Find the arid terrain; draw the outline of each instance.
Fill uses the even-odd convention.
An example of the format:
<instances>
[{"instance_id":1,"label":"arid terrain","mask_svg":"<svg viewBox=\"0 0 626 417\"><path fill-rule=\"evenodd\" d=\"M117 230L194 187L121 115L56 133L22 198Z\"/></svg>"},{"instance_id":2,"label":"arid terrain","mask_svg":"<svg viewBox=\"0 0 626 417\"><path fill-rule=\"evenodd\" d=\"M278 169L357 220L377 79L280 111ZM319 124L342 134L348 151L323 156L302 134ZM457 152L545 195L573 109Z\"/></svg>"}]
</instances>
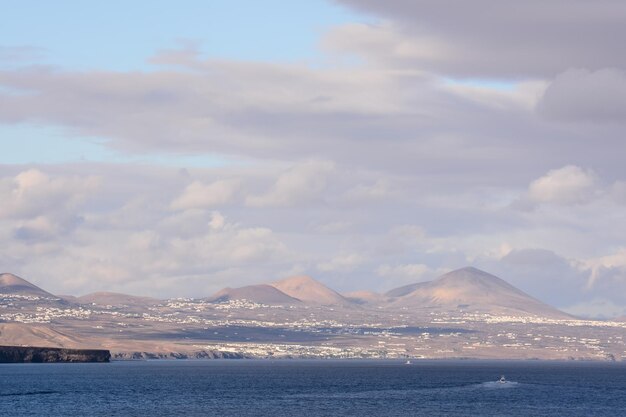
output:
<instances>
[{"instance_id":1,"label":"arid terrain","mask_svg":"<svg viewBox=\"0 0 626 417\"><path fill-rule=\"evenodd\" d=\"M614 321L582 320L557 310L526 294L493 275L468 267L448 273L433 281L401 287L380 295L363 291L344 296L309 277L295 277L280 281L238 288L226 288L207 298L162 300L112 293L96 293L78 297L53 295L12 274L0 274L0 345L109 349L116 359L163 358L450 358L626 360L626 322Z\"/></svg>"}]
</instances>

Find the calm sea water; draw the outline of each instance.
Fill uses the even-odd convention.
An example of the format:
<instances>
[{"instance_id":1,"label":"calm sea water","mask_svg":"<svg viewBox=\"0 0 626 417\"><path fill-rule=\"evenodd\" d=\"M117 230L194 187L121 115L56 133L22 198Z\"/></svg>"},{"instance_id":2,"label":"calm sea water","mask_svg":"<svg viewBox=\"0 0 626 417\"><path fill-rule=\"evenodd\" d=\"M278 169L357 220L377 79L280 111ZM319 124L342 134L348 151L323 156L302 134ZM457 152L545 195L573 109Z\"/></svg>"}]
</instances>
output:
<instances>
[{"instance_id":1,"label":"calm sea water","mask_svg":"<svg viewBox=\"0 0 626 417\"><path fill-rule=\"evenodd\" d=\"M172 361L116 362L108 364L22 364L0 365L0 416L269 416L273 417L288 416L534 416L626 416L626 365L611 363L428 361L408 365L395 361ZM494 382L502 373L513 383L501 385Z\"/></svg>"}]
</instances>

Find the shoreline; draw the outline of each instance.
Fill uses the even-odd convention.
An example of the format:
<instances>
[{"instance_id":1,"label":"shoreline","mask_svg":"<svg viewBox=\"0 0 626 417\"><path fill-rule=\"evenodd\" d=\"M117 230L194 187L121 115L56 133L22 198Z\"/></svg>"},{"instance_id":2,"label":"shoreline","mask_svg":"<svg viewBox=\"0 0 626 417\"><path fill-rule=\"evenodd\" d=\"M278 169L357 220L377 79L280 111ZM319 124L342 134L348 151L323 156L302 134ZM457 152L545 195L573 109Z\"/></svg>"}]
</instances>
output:
<instances>
[{"instance_id":1,"label":"shoreline","mask_svg":"<svg viewBox=\"0 0 626 417\"><path fill-rule=\"evenodd\" d=\"M0 345L0 363L108 363L111 359L111 354L109 350L101 349L71 349L52 347L18 346L14 346Z\"/></svg>"}]
</instances>

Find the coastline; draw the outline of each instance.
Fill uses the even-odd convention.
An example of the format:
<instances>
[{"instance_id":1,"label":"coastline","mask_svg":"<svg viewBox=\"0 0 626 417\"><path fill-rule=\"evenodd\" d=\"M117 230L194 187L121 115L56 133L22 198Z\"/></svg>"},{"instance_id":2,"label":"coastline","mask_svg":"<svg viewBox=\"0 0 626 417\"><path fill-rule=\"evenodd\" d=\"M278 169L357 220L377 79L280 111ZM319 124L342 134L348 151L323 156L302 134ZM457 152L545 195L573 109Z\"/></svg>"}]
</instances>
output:
<instances>
[{"instance_id":1,"label":"coastline","mask_svg":"<svg viewBox=\"0 0 626 417\"><path fill-rule=\"evenodd\" d=\"M72 349L49 347L6 346L0 346L0 363L106 363L110 362L111 354L109 350L101 349Z\"/></svg>"}]
</instances>

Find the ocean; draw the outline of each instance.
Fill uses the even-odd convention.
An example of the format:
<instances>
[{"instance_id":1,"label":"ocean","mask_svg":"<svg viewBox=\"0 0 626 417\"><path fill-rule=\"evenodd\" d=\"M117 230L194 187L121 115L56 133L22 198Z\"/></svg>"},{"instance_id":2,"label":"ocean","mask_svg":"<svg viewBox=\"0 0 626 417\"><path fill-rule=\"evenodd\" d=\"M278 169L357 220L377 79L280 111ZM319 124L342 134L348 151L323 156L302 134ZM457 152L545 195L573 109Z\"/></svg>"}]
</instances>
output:
<instances>
[{"instance_id":1,"label":"ocean","mask_svg":"<svg viewBox=\"0 0 626 417\"><path fill-rule=\"evenodd\" d=\"M187 361L167 361L114 362L107 364L0 364L0 416L219 416L304 416L308 417L329 416L549 416L626 417L626 363L514 361L414 361L410 366L401 361L339 360L221 360ZM510 383L496 383L502 374Z\"/></svg>"}]
</instances>

